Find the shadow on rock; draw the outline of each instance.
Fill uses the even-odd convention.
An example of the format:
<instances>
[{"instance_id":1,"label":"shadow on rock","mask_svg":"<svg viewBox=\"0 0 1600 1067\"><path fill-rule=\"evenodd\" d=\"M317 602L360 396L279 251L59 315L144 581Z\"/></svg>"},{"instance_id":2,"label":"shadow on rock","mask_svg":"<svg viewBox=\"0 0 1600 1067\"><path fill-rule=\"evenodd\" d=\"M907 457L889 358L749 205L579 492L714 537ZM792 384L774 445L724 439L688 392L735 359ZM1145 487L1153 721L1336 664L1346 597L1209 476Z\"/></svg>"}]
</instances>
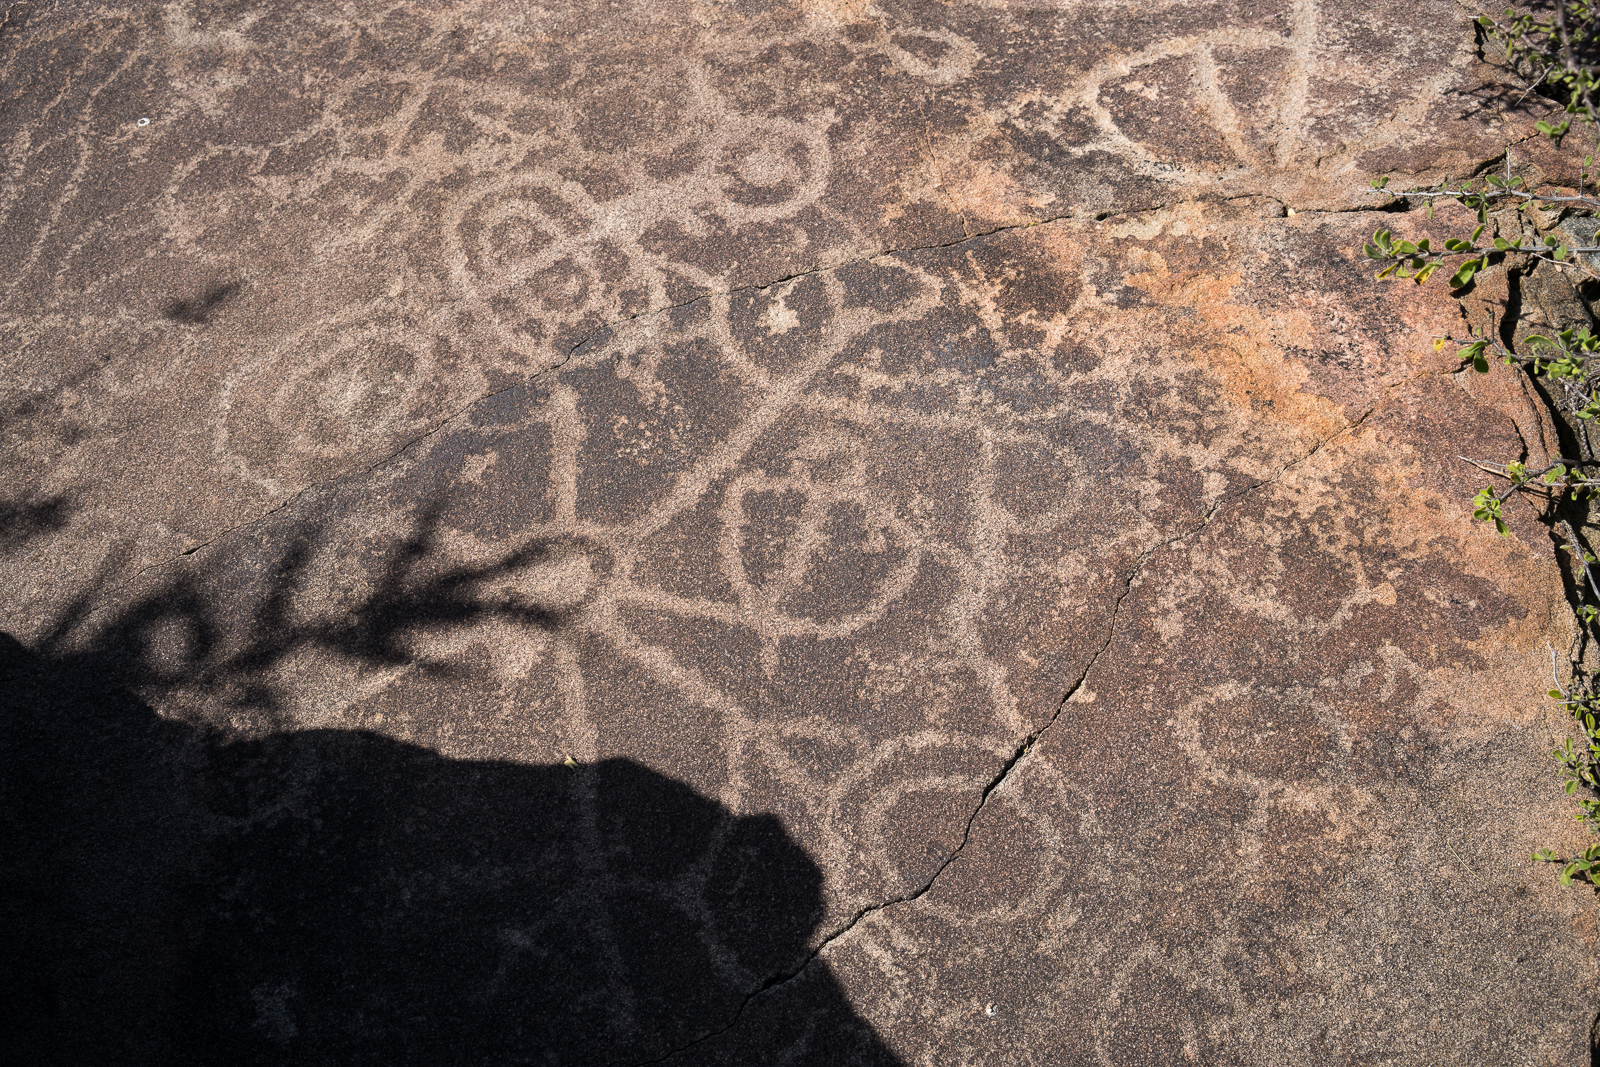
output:
<instances>
[{"instance_id":1,"label":"shadow on rock","mask_svg":"<svg viewBox=\"0 0 1600 1067\"><path fill-rule=\"evenodd\" d=\"M241 285L236 281L211 286L193 299L177 299L170 302L163 308L163 316L170 320L192 325L201 325L209 323L214 312L240 291Z\"/></svg>"},{"instance_id":2,"label":"shadow on rock","mask_svg":"<svg viewBox=\"0 0 1600 1067\"><path fill-rule=\"evenodd\" d=\"M30 541L66 526L72 509L66 498L60 494L41 500L12 499L0 498L0 553L12 551Z\"/></svg>"},{"instance_id":3,"label":"shadow on rock","mask_svg":"<svg viewBox=\"0 0 1600 1067\"><path fill-rule=\"evenodd\" d=\"M425 565L427 536L408 540L377 569L387 578L340 622L298 622L272 613L285 599L244 582L230 607L219 607L221 575L170 581L109 612L78 604L72 636L29 649L0 633L0 848L0 919L5 925L3 1060L31 1064L374 1064L895 1063L806 946L822 913L821 872L772 816L737 816L686 786L624 759L580 767L456 760L375 734L348 730L294 730L243 738L160 717L141 695L204 683L221 702L242 691L269 713L271 701L251 678L294 649L317 648L384 662L406 653L395 637L420 618L440 625L492 616L544 628L560 622L532 605L484 598L479 580L546 548L534 545L475 569ZM291 586L304 546L289 548L264 570ZM182 655L160 654L150 635L177 627Z\"/></svg>"},{"instance_id":4,"label":"shadow on rock","mask_svg":"<svg viewBox=\"0 0 1600 1067\"><path fill-rule=\"evenodd\" d=\"M559 630L565 614L519 592L515 577L560 555L567 545L536 538L487 559L464 562L449 558L437 544L438 508L424 506L406 535L350 559L341 555L345 547L316 523L300 523L278 531L260 550L182 568L175 576L147 588L118 589L111 582L124 560L113 557L100 577L61 610L34 650L63 663L92 664L94 673L142 695L183 692L256 728L289 728L297 723L284 707L296 686L282 673L286 665L316 661L361 670L405 665L442 676L460 675L457 664L429 657L418 638L496 621L530 632ZM330 595L325 578L336 570L342 584L360 590L355 596Z\"/></svg>"}]
</instances>

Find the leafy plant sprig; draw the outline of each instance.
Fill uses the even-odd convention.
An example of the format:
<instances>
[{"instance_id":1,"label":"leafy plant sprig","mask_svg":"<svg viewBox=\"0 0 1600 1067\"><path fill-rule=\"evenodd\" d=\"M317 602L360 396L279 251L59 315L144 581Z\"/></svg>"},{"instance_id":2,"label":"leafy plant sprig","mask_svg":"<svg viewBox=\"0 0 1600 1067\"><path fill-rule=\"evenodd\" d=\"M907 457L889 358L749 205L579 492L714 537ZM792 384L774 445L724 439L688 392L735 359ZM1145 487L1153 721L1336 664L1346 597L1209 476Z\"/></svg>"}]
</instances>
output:
<instances>
[{"instance_id":1,"label":"leafy plant sprig","mask_svg":"<svg viewBox=\"0 0 1600 1067\"><path fill-rule=\"evenodd\" d=\"M1476 215L1476 226L1469 235L1450 236L1436 248L1428 238L1398 240L1389 230L1377 230L1363 251L1381 264L1378 278L1409 278L1420 284L1445 267L1451 288L1461 290L1492 263L1514 254L1593 278L1600 277L1583 257L1600 252L1600 247L1570 243L1552 232L1547 212L1584 216L1600 215L1600 182L1590 172L1595 156L1586 157L1575 192L1532 188L1511 173L1508 153L1505 176L1489 175L1482 182L1411 190L1399 195L1424 202L1431 220L1436 199L1454 199ZM1453 341L1463 362L1486 374L1492 358L1527 371L1552 391L1557 408L1573 417L1580 432L1580 459L1557 457L1542 469L1530 471L1525 462L1466 461L1504 481L1504 488L1484 487L1473 498L1474 516L1508 535L1502 507L1515 492L1542 493L1549 503L1600 496L1600 458L1588 432L1600 413L1600 339L1585 325L1524 337L1515 353L1499 339L1493 325L1467 339L1436 338L1436 350ZM1504 46L1508 62L1528 83L1522 98L1537 90L1561 103L1566 114L1585 121L1590 131L1600 137L1600 0L1553 0L1549 17L1507 9L1502 20L1481 14L1476 25ZM1568 739L1551 754L1561 766L1564 791L1578 802L1575 816L1596 838L1577 855L1561 856L1547 848L1533 852L1534 861L1560 864L1563 886L1579 881L1600 889L1600 677L1575 666L1571 684L1562 686L1551 648L1552 697L1571 714L1582 740ZM1597 558L1582 546L1571 523L1564 520L1563 546L1583 575L1574 611L1581 624L1593 629L1600 614L1600 582L1596 579ZM1508 206L1527 214L1539 236L1530 243L1497 235L1482 243L1493 209L1505 229L1526 232ZM1536 122L1536 130L1557 143L1572 130L1574 118ZM1385 176L1370 182L1375 191L1385 191L1390 180Z\"/></svg>"},{"instance_id":2,"label":"leafy plant sprig","mask_svg":"<svg viewBox=\"0 0 1600 1067\"><path fill-rule=\"evenodd\" d=\"M1556 0L1549 21L1507 7L1502 21L1484 14L1475 19L1478 25L1503 44L1508 62L1530 83L1523 97L1545 85L1558 101L1563 99L1566 113L1587 118L1592 125L1597 125L1597 105L1600 101L1600 0ZM1538 122L1537 129L1557 141L1570 130L1571 118L1558 123Z\"/></svg>"},{"instance_id":3,"label":"leafy plant sprig","mask_svg":"<svg viewBox=\"0 0 1600 1067\"><path fill-rule=\"evenodd\" d=\"M1569 738L1551 752L1552 757L1562 765L1563 791L1577 802L1578 809L1573 816L1593 833L1600 834L1600 697L1577 695L1562 685L1556 673L1556 652L1551 648L1551 672L1555 687L1547 694L1568 710L1582 732L1583 738L1577 745ZM1578 880L1600 887L1600 838L1577 854L1564 857L1549 849L1537 849L1532 855L1533 861L1562 864L1561 884L1567 886ZM1592 555L1586 554L1585 571L1595 561Z\"/></svg>"},{"instance_id":4,"label":"leafy plant sprig","mask_svg":"<svg viewBox=\"0 0 1600 1067\"><path fill-rule=\"evenodd\" d=\"M1575 856L1560 857L1551 849L1538 849L1533 852L1532 859L1537 862L1546 862L1564 864L1559 880L1563 886L1570 886L1576 878L1600 888L1600 879L1596 879L1600 871L1595 870L1600 867L1600 840L1597 840ZM1555 754L1559 756L1559 750Z\"/></svg>"},{"instance_id":5,"label":"leafy plant sprig","mask_svg":"<svg viewBox=\"0 0 1600 1067\"><path fill-rule=\"evenodd\" d=\"M1503 364L1521 366L1558 388L1558 408L1586 422L1600 416L1600 351L1600 338L1585 325L1563 329L1551 335L1529 334L1522 341L1531 351L1525 355L1513 352L1499 339L1480 332L1469 338L1446 336L1434 339L1435 351L1450 343L1461 344L1457 356L1465 363L1470 362L1479 373L1487 373L1490 353ZM1580 465L1593 465L1595 460L1565 460Z\"/></svg>"},{"instance_id":6,"label":"leafy plant sprig","mask_svg":"<svg viewBox=\"0 0 1600 1067\"><path fill-rule=\"evenodd\" d=\"M1556 263L1566 263L1578 254L1600 253L1600 245L1570 246L1553 234L1546 234L1540 244L1514 243L1496 235L1487 244L1478 244L1489 224L1489 209L1508 199L1535 208L1550 205L1580 206L1584 209L1600 211L1600 198L1583 194L1561 195L1530 192L1520 176L1489 175L1479 188L1468 182L1458 188L1412 189L1401 195L1425 199L1431 216L1434 201L1441 198L1455 199L1476 213L1477 225L1467 237L1447 237L1439 248L1434 248L1428 237L1415 241L1397 240L1389 230L1379 228L1363 249L1368 258L1385 264L1376 276L1381 279L1392 275L1425 283L1441 265L1457 257L1466 257L1449 276L1448 283L1454 290L1465 286L1490 263L1490 256L1519 253ZM1385 190L1390 178L1384 176L1370 182L1374 190ZM1586 158L1583 180L1587 185L1593 156Z\"/></svg>"},{"instance_id":7,"label":"leafy plant sprig","mask_svg":"<svg viewBox=\"0 0 1600 1067\"><path fill-rule=\"evenodd\" d=\"M1469 339L1447 336L1434 339L1436 351L1448 343L1462 344L1456 355L1480 373L1488 373L1490 353L1505 365L1520 365L1560 388L1558 407L1586 422L1600 416L1600 358L1592 369L1589 361L1600 354L1600 337L1584 326L1565 329L1550 337L1531 333L1523 341L1533 352L1527 355L1512 352L1500 339L1480 334ZM1501 535L1510 535L1501 510L1506 500L1519 490L1545 493L1553 505L1570 496L1574 501L1600 496L1600 459L1557 457L1541 469L1530 471L1521 460L1503 463L1458 457L1486 472L1506 480L1505 489L1484 488L1473 497L1474 517L1492 524ZM1600 601L1600 585L1594 585L1595 600Z\"/></svg>"},{"instance_id":8,"label":"leafy plant sprig","mask_svg":"<svg viewBox=\"0 0 1600 1067\"><path fill-rule=\"evenodd\" d=\"M1508 479L1508 487L1498 491L1492 486L1481 489L1473 498L1474 518L1491 523L1501 535L1510 535L1502 513L1504 502L1517 491L1533 489L1553 492L1556 501L1569 491L1577 498L1580 494L1600 495L1600 480L1579 475L1574 461L1561 461L1539 471L1529 473L1520 461L1499 465L1463 457L1457 457L1487 472Z\"/></svg>"}]
</instances>

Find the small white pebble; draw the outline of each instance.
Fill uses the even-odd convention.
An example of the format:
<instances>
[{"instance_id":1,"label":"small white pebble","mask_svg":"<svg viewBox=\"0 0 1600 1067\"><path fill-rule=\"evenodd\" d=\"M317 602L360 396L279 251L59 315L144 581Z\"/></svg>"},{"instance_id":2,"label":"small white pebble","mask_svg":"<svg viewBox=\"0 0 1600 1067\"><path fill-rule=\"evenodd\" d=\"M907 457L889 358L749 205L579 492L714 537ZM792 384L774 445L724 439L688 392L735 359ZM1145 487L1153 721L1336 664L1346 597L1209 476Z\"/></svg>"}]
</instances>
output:
<instances>
[{"instance_id":1,"label":"small white pebble","mask_svg":"<svg viewBox=\"0 0 1600 1067\"><path fill-rule=\"evenodd\" d=\"M986 1005L985 1012L986 1016L991 1017L995 1016L996 1012L996 1007L993 1003Z\"/></svg>"},{"instance_id":2,"label":"small white pebble","mask_svg":"<svg viewBox=\"0 0 1600 1067\"><path fill-rule=\"evenodd\" d=\"M136 126L143 127L150 125L150 119L146 117L142 117L137 120Z\"/></svg>"}]
</instances>

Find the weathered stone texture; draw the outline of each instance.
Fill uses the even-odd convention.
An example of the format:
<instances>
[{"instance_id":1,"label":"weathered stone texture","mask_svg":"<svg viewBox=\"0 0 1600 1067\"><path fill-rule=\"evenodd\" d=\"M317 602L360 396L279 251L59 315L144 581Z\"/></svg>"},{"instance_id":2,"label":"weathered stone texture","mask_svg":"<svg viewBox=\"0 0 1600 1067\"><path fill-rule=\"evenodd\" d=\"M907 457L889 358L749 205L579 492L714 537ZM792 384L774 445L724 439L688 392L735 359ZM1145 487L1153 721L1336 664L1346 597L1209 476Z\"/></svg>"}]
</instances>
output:
<instances>
[{"instance_id":1,"label":"weathered stone texture","mask_svg":"<svg viewBox=\"0 0 1600 1067\"><path fill-rule=\"evenodd\" d=\"M1483 475L1459 459L1554 455L1557 430L1509 370L1478 378L1429 342L1464 325L1445 290L1374 282L1358 250L1375 227L1426 233L1428 220L1367 190L1379 171L1419 181L1516 160L1568 181L1573 159L1529 138L1543 103L1517 105L1450 3L991 4L35 3L0 7L0 287L5 529L0 548L12 850L24 1043L77 1063L117 1046L136 1061L691 1063L1579 1063L1595 1012L1594 901L1526 862L1533 846L1579 844L1546 752L1566 726L1541 695L1574 634L1549 532L1519 503L1503 539L1465 514Z\"/></svg>"}]
</instances>

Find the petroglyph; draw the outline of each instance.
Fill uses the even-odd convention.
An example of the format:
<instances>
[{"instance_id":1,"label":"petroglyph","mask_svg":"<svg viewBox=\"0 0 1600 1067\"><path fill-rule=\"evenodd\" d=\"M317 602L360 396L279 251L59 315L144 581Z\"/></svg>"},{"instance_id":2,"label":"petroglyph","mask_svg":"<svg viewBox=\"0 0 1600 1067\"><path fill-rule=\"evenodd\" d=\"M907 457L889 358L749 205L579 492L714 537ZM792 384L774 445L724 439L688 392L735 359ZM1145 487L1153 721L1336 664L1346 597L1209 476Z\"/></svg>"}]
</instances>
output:
<instances>
[{"instance_id":1,"label":"petroglyph","mask_svg":"<svg viewBox=\"0 0 1600 1067\"><path fill-rule=\"evenodd\" d=\"M40 796L94 796L102 729L161 772L155 822L120 835L169 866L85 865L128 901L168 901L172 871L205 871L197 938L232 975L198 1000L232 1057L306 1063L358 1039L401 1060L423 1046L397 1008L415 982L434 1047L572 1062L1107 1063L1575 1060L1593 1014L1592 913L1520 860L1567 831L1546 766L1545 642L1569 642L1559 565L1531 511L1501 540L1463 514L1478 474L1451 457L1536 450L1555 433L1509 377L1467 381L1428 342L1462 323L1445 292L1372 283L1355 252L1374 226L1368 176L1465 173L1523 143L1545 104L1507 105L1462 13L1447 4L641 4L161 5L68 3L0 7L0 359L4 359L0 574L13 690L57 709L68 740L38 748ZM173 1063L184 1016L160 998L206 979L205 965L151 947L162 917L113 947L157 976L119 1002L133 972L62 949L49 919L28 946L77 1004L113 1003L81 1048L140 1020L138 1056ZM292 872L333 871L381 839L353 913ZM41 830L25 842L41 900L74 878ZM393 930L469 945L431 977ZM572 972L572 1019L529 1005L562 978ZM396 986L364 984L368 957L395 959ZM534 797L558 815L520 846ZM1416 235L1426 220L1396 209L1382 225ZM100 923L93 892L60 922ZM1552 177L1573 160L1517 147ZM121 827L122 803L84 803Z\"/></svg>"}]
</instances>

